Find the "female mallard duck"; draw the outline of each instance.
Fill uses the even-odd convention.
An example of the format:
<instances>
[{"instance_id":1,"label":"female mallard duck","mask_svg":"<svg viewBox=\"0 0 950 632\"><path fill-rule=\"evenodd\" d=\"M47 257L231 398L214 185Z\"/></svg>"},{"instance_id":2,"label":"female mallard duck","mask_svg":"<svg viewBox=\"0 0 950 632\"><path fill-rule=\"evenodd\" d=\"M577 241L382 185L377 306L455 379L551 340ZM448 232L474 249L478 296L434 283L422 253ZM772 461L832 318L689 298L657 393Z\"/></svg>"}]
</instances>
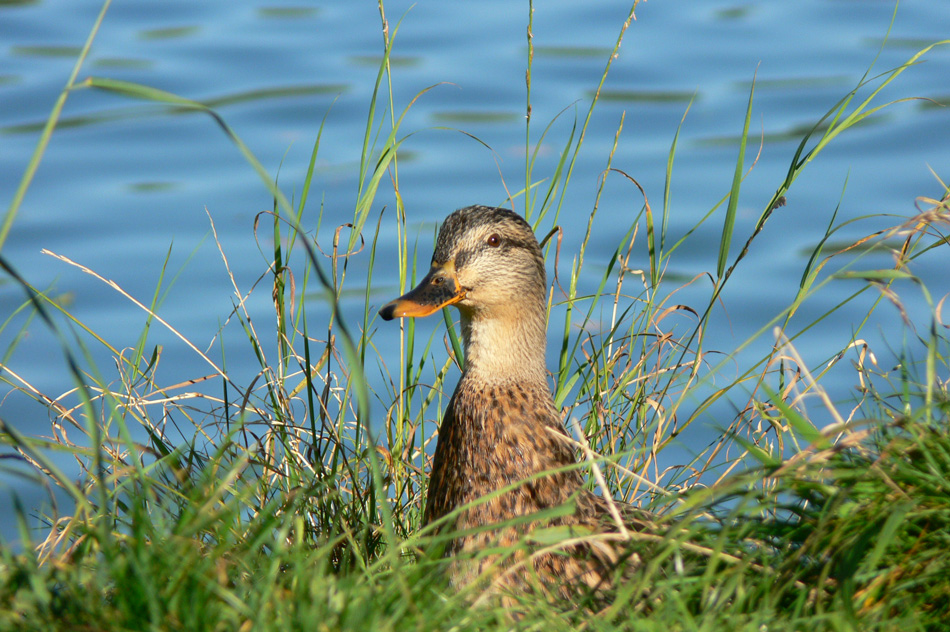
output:
<instances>
[{"instance_id":1,"label":"female mallard duck","mask_svg":"<svg viewBox=\"0 0 950 632\"><path fill-rule=\"evenodd\" d=\"M529 224L513 211L474 205L451 213L440 229L429 272L415 289L385 305L379 312L383 319L426 316L452 304L460 311L465 351L465 367L442 421L432 467L423 523L436 522L461 507L472 504L441 528L460 533L446 547L445 556L453 558L449 577L454 588L462 588L480 577L493 579L497 588L526 592L539 587L551 595L575 599L585 592L597 598L611 587L617 564L630 556L615 533L624 530L615 507L585 488L583 475L578 471L574 445L565 431L548 386L545 358L546 338L546 281L543 254ZM506 556L484 554L493 547L511 550L539 527L558 527L574 536L571 543L550 549L537 545ZM516 519L556 508L541 519ZM624 522L638 523L635 513L627 508Z\"/></svg>"}]
</instances>

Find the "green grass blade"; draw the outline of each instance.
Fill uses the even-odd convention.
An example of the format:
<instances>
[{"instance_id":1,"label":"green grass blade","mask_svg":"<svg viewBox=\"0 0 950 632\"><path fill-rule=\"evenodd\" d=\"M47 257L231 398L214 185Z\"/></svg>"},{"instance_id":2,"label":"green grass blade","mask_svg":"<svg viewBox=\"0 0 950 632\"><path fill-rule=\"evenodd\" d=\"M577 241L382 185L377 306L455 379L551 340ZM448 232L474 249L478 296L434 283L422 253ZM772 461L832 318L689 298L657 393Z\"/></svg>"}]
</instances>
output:
<instances>
[{"instance_id":1,"label":"green grass blade","mask_svg":"<svg viewBox=\"0 0 950 632\"><path fill-rule=\"evenodd\" d=\"M20 181L0 227L0 251L1 251L21 205L43 158L53 132L60 118L68 96L75 83L76 78L89 53L90 49L108 10L112 0L105 0L81 50L74 65L65 87L55 102L52 112L47 119L35 149L28 164L25 172Z\"/></svg>"},{"instance_id":2,"label":"green grass blade","mask_svg":"<svg viewBox=\"0 0 950 632\"><path fill-rule=\"evenodd\" d=\"M722 278L727 266L731 242L735 224L736 212L738 206L740 189L744 173L744 161L747 144L755 86L755 82L753 78L744 120L743 129L739 143L739 151L729 197L729 200L723 226L717 264L717 278Z\"/></svg>"}]
</instances>

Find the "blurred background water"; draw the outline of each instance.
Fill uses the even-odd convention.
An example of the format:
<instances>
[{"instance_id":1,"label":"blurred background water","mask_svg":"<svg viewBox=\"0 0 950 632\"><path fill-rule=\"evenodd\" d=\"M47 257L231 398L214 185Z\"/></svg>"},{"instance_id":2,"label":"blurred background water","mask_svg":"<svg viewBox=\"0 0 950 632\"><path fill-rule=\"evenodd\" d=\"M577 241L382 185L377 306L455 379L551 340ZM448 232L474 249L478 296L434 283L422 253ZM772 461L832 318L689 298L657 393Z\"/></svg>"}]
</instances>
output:
<instances>
[{"instance_id":1,"label":"blurred background water","mask_svg":"<svg viewBox=\"0 0 950 632\"><path fill-rule=\"evenodd\" d=\"M757 78L751 135L765 134L761 155L743 187L734 249L739 248L786 172L802 134L857 84L873 62L873 75L899 65L925 45L950 36L950 9L945 0L907 0L897 8L888 43L880 47L896 9L890 0L847 0L666 2L653 0L640 4L594 114L560 217L567 261L579 245L621 116L626 116L613 165L636 178L657 210L661 207L668 151L687 107L673 173L669 243L691 228L729 190L752 79ZM174 112L90 89L73 92L2 254L36 287L58 294L77 318L119 349L135 344L147 318L140 309L101 282L40 252L44 248L77 260L149 304L169 255L167 279L178 274L158 313L201 348L209 344L234 305L233 289L209 229L211 216L239 287L247 291L269 265L267 235L253 232L254 216L272 207L271 195L209 116ZM352 219L367 114L384 42L378 6L372 1L130 0L113 2L81 73L141 83L213 105L290 195L299 195L314 139L327 116L304 225L327 247L337 226ZM428 259L433 228L450 210L473 203L500 204L524 183L527 2L487 0L476 3L390 0L384 6L395 41L392 90L400 108L426 88L402 123L399 185L424 260ZM769 322L793 297L807 257L837 208L839 222L872 214L910 215L918 196L940 197L941 187L932 173L950 179L950 107L950 47L937 48L885 90L881 100L927 97L894 105L836 140L799 179L723 295L710 337L727 354ZM87 0L0 1L0 195L8 206L47 118L102 5ZM549 177L575 120L583 120L630 2L546 0L535 2L532 86L532 145L554 118L534 175ZM620 237L642 206L640 194L617 176L605 188L588 253L587 290L594 288ZM32 321L7 363L41 391L55 396L72 387L58 342L40 322ZM812 363L848 345L864 309L877 297L868 295L824 320L800 342ZM397 293L394 195L384 185L373 208L383 215L372 311ZM686 279L715 269L723 210L689 237L669 271ZM167 384L208 373L208 367L173 335L153 324L148 345L163 344L162 380ZM2 420L33 436L50 434L48 413L30 398L14 394L0 403ZM240 328L223 335L228 370L246 384L259 368ZM883 357L903 339L896 310L888 308L861 333ZM27 506L43 506L47 492L6 469L0 480L3 507L16 491ZM800 323L811 322L858 287L838 281L801 308ZM933 257L914 268L938 299L950 290L945 257ZM703 449L729 421L712 415L706 424L681 437L686 452ZM264 332L272 323L270 289L254 292L248 308ZM23 302L23 290L6 280L0 288L0 319L6 321ZM398 361L397 326L379 327L374 341L392 365ZM826 382L836 399L846 400L857 378L846 366ZM927 311L912 283L898 287L912 317L926 323ZM104 375L113 380L115 364L100 345L90 344L90 353ZM880 219L848 226L839 237L857 237L889 225ZM327 321L327 305L314 297L308 305L312 332ZM701 308L709 287L701 282L676 300ZM357 256L350 265L351 287L361 287L368 261ZM345 314L362 314L364 297L357 292L344 298ZM20 315L0 335L6 350L24 323ZM773 342L766 334L744 352L758 358ZM646 247L641 237L631 265L647 266ZM14 537L5 509L0 533ZM381 380L379 368L370 366L370 380ZM423 331L443 326L430 318Z\"/></svg>"}]
</instances>

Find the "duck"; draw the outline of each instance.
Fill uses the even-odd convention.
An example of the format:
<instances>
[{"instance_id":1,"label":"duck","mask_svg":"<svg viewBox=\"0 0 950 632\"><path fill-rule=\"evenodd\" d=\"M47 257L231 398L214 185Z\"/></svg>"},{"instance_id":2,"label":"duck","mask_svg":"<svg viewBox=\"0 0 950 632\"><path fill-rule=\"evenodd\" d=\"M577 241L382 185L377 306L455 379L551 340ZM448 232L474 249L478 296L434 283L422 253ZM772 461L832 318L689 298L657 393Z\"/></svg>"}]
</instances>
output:
<instances>
[{"instance_id":1,"label":"duck","mask_svg":"<svg viewBox=\"0 0 950 632\"><path fill-rule=\"evenodd\" d=\"M509 605L526 592L555 599L604 601L620 578L641 563L629 545L629 532L649 528L650 514L595 493L587 486L576 446L566 430L549 387L545 356L547 337L547 285L543 252L528 221L508 209L476 205L455 210L441 224L428 273L414 289L384 305L378 312L383 320L425 317L451 305L458 309L465 354L461 376L442 418L432 461L422 526L438 525L437 532L449 534L442 554L448 559L448 583L456 592L475 586L486 586L479 596L501 594ZM562 544L553 546L542 534L562 533Z\"/></svg>"}]
</instances>

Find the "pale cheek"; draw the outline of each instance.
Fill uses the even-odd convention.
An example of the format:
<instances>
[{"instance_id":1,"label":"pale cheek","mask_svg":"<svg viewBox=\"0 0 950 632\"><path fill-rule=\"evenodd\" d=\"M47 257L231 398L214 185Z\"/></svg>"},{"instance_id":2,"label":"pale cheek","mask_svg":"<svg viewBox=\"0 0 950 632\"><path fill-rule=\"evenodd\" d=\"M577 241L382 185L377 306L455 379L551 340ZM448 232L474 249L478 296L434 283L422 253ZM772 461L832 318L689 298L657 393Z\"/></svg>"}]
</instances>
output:
<instances>
[{"instance_id":1,"label":"pale cheek","mask_svg":"<svg viewBox=\"0 0 950 632\"><path fill-rule=\"evenodd\" d=\"M510 298L518 294L518 283L516 279L505 274L506 278L496 273L487 272L479 277L472 275L459 275L459 280L463 287L470 288L468 294L481 300L489 301L497 297Z\"/></svg>"},{"instance_id":2,"label":"pale cheek","mask_svg":"<svg viewBox=\"0 0 950 632\"><path fill-rule=\"evenodd\" d=\"M501 289L493 286L491 282L484 279L476 283L474 279L459 275L459 281L462 287L466 289L466 299L471 302L481 305L493 302L497 300Z\"/></svg>"},{"instance_id":3,"label":"pale cheek","mask_svg":"<svg viewBox=\"0 0 950 632\"><path fill-rule=\"evenodd\" d=\"M518 303L518 295L507 288L493 288L482 286L467 293L466 297L472 306L476 306L484 314L490 314L494 318L502 318L507 316ZM515 315L522 312L514 308Z\"/></svg>"}]
</instances>

